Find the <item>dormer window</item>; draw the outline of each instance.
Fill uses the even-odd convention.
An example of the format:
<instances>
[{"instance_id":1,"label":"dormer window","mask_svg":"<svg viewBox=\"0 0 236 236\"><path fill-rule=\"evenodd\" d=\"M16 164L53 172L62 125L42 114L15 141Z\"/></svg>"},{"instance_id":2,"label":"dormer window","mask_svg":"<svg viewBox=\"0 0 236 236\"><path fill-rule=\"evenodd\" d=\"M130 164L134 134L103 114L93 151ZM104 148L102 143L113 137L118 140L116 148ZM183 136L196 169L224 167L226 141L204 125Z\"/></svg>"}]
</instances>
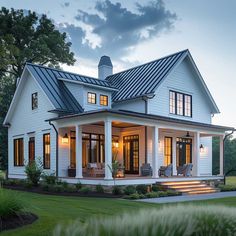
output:
<instances>
[{"instance_id":1,"label":"dormer window","mask_svg":"<svg viewBox=\"0 0 236 236\"><path fill-rule=\"evenodd\" d=\"M170 91L169 100L169 110L171 114L179 115L181 116L192 117L192 96L190 95L174 91Z\"/></svg>"},{"instance_id":2,"label":"dormer window","mask_svg":"<svg viewBox=\"0 0 236 236\"><path fill-rule=\"evenodd\" d=\"M36 92L37 93L33 93L31 97L32 109L33 110L37 109L38 107L38 93Z\"/></svg>"},{"instance_id":3,"label":"dormer window","mask_svg":"<svg viewBox=\"0 0 236 236\"><path fill-rule=\"evenodd\" d=\"M100 95L100 105L103 106L108 106L108 96L104 95Z\"/></svg>"},{"instance_id":4,"label":"dormer window","mask_svg":"<svg viewBox=\"0 0 236 236\"><path fill-rule=\"evenodd\" d=\"M87 98L88 103L92 104L96 104L96 93L89 92L88 91Z\"/></svg>"}]
</instances>

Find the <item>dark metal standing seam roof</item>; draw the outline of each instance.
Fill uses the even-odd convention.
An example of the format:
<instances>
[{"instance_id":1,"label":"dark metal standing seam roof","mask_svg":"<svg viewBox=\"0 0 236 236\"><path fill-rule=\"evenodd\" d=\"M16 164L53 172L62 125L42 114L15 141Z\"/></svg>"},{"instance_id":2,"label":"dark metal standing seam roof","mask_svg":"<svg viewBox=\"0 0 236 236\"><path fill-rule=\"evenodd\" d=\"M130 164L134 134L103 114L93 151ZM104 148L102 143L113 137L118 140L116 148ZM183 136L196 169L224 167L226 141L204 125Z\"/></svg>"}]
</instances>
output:
<instances>
[{"instance_id":1,"label":"dark metal standing seam roof","mask_svg":"<svg viewBox=\"0 0 236 236\"><path fill-rule=\"evenodd\" d=\"M105 79L112 85L119 89L118 91L113 93L113 97L112 98L114 102L144 96L144 95L153 94L159 84L182 57L187 54L188 49L183 51L179 52L139 66L130 69L110 76Z\"/></svg>"},{"instance_id":2,"label":"dark metal standing seam roof","mask_svg":"<svg viewBox=\"0 0 236 236\"><path fill-rule=\"evenodd\" d=\"M83 109L79 103L71 93L64 83L61 79L65 79L67 80L81 82L85 84L99 86L109 88L113 88L108 81L101 80L94 78L80 75L55 69L29 63L25 64L29 70L38 82L52 103L55 107L55 110L67 112L72 113L79 113L83 112Z\"/></svg>"}]
</instances>

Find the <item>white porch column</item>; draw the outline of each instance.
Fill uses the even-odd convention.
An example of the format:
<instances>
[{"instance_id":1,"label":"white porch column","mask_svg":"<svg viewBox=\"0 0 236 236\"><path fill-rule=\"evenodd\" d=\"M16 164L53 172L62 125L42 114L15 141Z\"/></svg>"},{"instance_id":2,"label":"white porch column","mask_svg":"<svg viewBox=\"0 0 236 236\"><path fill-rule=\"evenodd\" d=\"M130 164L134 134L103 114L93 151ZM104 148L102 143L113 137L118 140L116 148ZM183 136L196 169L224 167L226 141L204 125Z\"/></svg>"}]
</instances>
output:
<instances>
[{"instance_id":1,"label":"white porch column","mask_svg":"<svg viewBox=\"0 0 236 236\"><path fill-rule=\"evenodd\" d=\"M195 160L193 162L193 175L198 176L200 176L200 168L199 170L200 166L200 132L196 132L194 135L194 154Z\"/></svg>"},{"instance_id":2,"label":"white porch column","mask_svg":"<svg viewBox=\"0 0 236 236\"><path fill-rule=\"evenodd\" d=\"M152 164L153 174L153 178L156 178L160 177L158 175L158 155L159 139L159 128L158 126L154 126L153 139L153 157Z\"/></svg>"},{"instance_id":3,"label":"white porch column","mask_svg":"<svg viewBox=\"0 0 236 236\"><path fill-rule=\"evenodd\" d=\"M76 178L83 178L82 169L82 126L80 126L76 125Z\"/></svg>"},{"instance_id":4,"label":"white porch column","mask_svg":"<svg viewBox=\"0 0 236 236\"><path fill-rule=\"evenodd\" d=\"M105 131L104 129L105 139L105 177L104 179L108 180L113 179L112 176L112 174L108 166L112 166L112 124L111 120L106 120L104 121L104 125Z\"/></svg>"},{"instance_id":5,"label":"white porch column","mask_svg":"<svg viewBox=\"0 0 236 236\"><path fill-rule=\"evenodd\" d=\"M220 175L223 176L224 174L224 170L223 172L224 166L224 162L223 164L224 160L223 154L224 152L223 148L224 150L223 136L222 134L220 137L220 156L219 154L220 158Z\"/></svg>"},{"instance_id":6,"label":"white porch column","mask_svg":"<svg viewBox=\"0 0 236 236\"><path fill-rule=\"evenodd\" d=\"M174 135L172 138L172 159L173 171L173 175L177 175L177 171L176 158L176 138Z\"/></svg>"}]
</instances>

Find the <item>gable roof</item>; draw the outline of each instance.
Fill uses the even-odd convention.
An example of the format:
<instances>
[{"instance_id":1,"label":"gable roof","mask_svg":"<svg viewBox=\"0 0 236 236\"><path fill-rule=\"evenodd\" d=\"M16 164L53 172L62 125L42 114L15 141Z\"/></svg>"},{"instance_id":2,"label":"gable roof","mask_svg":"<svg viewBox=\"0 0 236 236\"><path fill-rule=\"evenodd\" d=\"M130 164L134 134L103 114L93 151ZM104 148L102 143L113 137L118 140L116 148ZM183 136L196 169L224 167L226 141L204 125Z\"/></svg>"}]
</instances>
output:
<instances>
[{"instance_id":1,"label":"gable roof","mask_svg":"<svg viewBox=\"0 0 236 236\"><path fill-rule=\"evenodd\" d=\"M168 56L147 63L112 75L107 77L106 80L110 82L111 84L119 89L119 91L113 93L113 102L119 101L141 97L147 95L154 94L155 91L158 85L178 62L182 58L183 58L189 50L184 50Z\"/></svg>"},{"instance_id":2,"label":"gable roof","mask_svg":"<svg viewBox=\"0 0 236 236\"><path fill-rule=\"evenodd\" d=\"M34 78L35 78L40 86L46 94L49 99L53 105L55 109L55 110L73 113L83 112L83 110L81 106L63 82L57 78L59 71L54 69L28 63L27 62L26 67ZM61 75L64 76L64 73Z\"/></svg>"},{"instance_id":3,"label":"gable roof","mask_svg":"<svg viewBox=\"0 0 236 236\"><path fill-rule=\"evenodd\" d=\"M140 98L144 96L153 96L157 88L164 79L170 74L173 69L187 57L189 58L194 69L206 94L209 99L212 109L212 113L218 113L220 112L212 96L201 75L188 49L181 51L161 58L132 68L109 76L105 79L108 81L114 86L118 88L118 91L113 93L112 98L113 102L118 102L127 100L131 99Z\"/></svg>"}]
</instances>

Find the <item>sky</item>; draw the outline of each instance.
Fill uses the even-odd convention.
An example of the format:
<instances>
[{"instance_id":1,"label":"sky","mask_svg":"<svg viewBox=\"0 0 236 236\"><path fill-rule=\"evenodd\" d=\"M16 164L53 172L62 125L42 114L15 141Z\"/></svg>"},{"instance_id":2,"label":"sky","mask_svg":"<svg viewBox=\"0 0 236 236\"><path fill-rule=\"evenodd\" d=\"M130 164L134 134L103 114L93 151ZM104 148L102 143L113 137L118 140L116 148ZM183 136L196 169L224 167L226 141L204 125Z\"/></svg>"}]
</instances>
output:
<instances>
[{"instance_id":1,"label":"sky","mask_svg":"<svg viewBox=\"0 0 236 236\"><path fill-rule=\"evenodd\" d=\"M45 14L52 19L57 28L62 32L67 32L68 40L72 42L71 50L75 53L76 61L74 67L63 66L64 69L78 73L97 77L97 66L101 55L110 55L114 68L114 73L185 49L189 49L207 85L221 112L213 117L213 123L228 126L236 127L236 107L234 103L236 99L236 29L236 0L197 0L155 0L151 1L141 0L102 0L98 1L90 0L42 0L38 1L32 0L0 0L0 6L11 8L35 11L39 14Z\"/></svg>"}]
</instances>

